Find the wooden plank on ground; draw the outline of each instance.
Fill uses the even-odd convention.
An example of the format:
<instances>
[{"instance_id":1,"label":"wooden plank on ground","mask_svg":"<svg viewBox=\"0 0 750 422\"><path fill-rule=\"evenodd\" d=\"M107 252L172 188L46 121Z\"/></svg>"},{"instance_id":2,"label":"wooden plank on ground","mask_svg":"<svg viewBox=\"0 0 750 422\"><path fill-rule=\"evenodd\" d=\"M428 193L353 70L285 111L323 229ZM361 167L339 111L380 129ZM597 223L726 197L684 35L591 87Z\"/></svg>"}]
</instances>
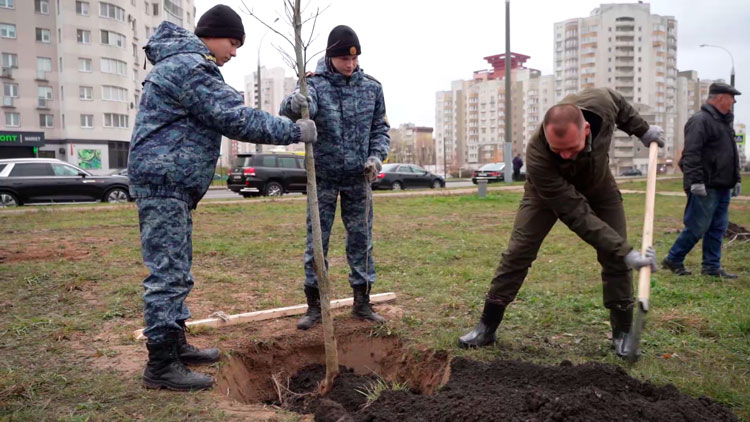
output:
<instances>
[{"instance_id":1,"label":"wooden plank on ground","mask_svg":"<svg viewBox=\"0 0 750 422\"><path fill-rule=\"evenodd\" d=\"M307 304L251 312L232 315L223 318L217 317L185 322L187 327L206 326L216 328L250 322L279 318L288 316L304 314L307 309ZM370 296L370 303L380 303L390 301L396 299L396 294L392 292L376 294ZM352 306L353 302L353 297L342 299L330 301L330 307L333 309ZM134 335L136 339L146 339L143 335L143 329L134 330Z\"/></svg>"}]
</instances>

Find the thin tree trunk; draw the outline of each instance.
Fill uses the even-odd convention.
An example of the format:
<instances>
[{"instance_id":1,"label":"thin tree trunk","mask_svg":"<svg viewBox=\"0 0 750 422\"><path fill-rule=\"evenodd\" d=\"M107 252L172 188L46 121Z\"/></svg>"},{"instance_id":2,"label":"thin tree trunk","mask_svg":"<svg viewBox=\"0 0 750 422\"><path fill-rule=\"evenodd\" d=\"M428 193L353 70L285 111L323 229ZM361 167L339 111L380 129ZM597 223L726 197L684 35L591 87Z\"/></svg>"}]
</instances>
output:
<instances>
[{"instance_id":1,"label":"thin tree trunk","mask_svg":"<svg viewBox=\"0 0 750 422\"><path fill-rule=\"evenodd\" d=\"M320 395L325 395L331 390L335 378L339 372L339 365L336 339L330 309L330 301L328 275L323 253L322 238L316 181L315 164L312 144L306 143L305 148L305 164L307 172L307 200L312 229L314 257L314 266L318 281L322 314L322 321L326 360L326 376L319 391ZM299 77L299 85L301 94L307 97L308 93L306 81L305 61L301 36L301 7L300 0L295 0L294 15L295 51ZM301 118L310 119L309 110L305 105L301 111Z\"/></svg>"}]
</instances>

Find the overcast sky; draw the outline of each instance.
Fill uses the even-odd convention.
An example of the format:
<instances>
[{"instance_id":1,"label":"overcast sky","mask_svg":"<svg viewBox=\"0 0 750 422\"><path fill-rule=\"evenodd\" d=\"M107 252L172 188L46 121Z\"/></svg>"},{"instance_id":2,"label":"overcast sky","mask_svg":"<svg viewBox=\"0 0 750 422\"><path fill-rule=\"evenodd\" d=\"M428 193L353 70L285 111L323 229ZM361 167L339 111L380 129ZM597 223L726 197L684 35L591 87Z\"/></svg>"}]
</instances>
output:
<instances>
[{"instance_id":1,"label":"overcast sky","mask_svg":"<svg viewBox=\"0 0 750 422\"><path fill-rule=\"evenodd\" d=\"M491 67L482 57L505 53L505 2L501 0L463 0L459 1L405 0L302 0L307 9L305 17L315 8L328 7L318 20L316 30L317 36L310 50L316 52L324 50L330 29L341 23L352 27L358 35L361 45L360 66L383 84L388 116L392 126L410 122L424 126L434 126L435 92L449 89L452 80L471 79L473 71ZM727 48L734 57L737 88L746 94L737 98L735 121L750 125L750 42L746 31L750 20L750 9L746 0L716 0L709 2L689 2L685 0L657 0L650 3L652 14L676 17L678 26L677 70L696 70L702 79L724 79L729 83L731 60L726 52L716 48L700 48L699 44L714 44ZM572 18L588 16L602 1L511 0L511 50L531 57L526 65L549 75L553 70L553 23ZM245 75L256 70L259 44L267 30L252 17L242 12L242 0L196 0L197 17L215 4L222 3L233 7L243 18L247 38L237 57L222 67L222 73L229 84L242 91ZM290 34L291 29L283 17L283 0L244 0L245 4L267 22L282 17L273 27ZM266 67L284 66L289 76L293 75L272 43L292 53L292 48L278 35L268 32L263 39L259 60ZM308 70L313 70L313 63L308 65Z\"/></svg>"}]
</instances>

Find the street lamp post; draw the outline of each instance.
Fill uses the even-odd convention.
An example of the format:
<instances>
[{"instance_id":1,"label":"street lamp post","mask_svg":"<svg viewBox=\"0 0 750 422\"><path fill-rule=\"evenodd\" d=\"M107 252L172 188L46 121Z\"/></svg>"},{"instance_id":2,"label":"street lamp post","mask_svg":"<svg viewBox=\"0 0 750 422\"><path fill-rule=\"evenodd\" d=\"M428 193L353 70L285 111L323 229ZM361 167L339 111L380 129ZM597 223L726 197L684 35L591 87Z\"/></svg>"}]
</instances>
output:
<instances>
[{"instance_id":1,"label":"street lamp post","mask_svg":"<svg viewBox=\"0 0 750 422\"><path fill-rule=\"evenodd\" d=\"M718 48L724 50L730 57L731 62L732 64L730 76L730 84L733 88L735 85L735 72L733 56L729 50L721 46L715 45L705 44L701 44L700 47L709 47Z\"/></svg>"},{"instance_id":2,"label":"street lamp post","mask_svg":"<svg viewBox=\"0 0 750 422\"><path fill-rule=\"evenodd\" d=\"M511 73L510 69L511 65L510 38L510 0L505 0L505 9L505 38L505 107L504 111L505 115L505 137L504 160L505 164L504 175L504 179L505 183L512 183L511 165L512 145L512 139L511 90Z\"/></svg>"}]
</instances>

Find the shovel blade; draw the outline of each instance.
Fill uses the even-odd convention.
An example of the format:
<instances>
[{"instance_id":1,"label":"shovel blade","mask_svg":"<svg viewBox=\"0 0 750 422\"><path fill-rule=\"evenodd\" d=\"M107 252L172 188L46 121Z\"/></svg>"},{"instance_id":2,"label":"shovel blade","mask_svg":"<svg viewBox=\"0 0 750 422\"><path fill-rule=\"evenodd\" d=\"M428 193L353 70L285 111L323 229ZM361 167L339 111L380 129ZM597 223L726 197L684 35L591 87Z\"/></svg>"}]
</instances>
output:
<instances>
[{"instance_id":1,"label":"shovel blade","mask_svg":"<svg viewBox=\"0 0 750 422\"><path fill-rule=\"evenodd\" d=\"M641 336L645 326L648 309L648 302L645 300L639 300L634 322L630 332L626 339L625 356L626 360L632 363L637 361L640 355L640 348Z\"/></svg>"}]
</instances>

